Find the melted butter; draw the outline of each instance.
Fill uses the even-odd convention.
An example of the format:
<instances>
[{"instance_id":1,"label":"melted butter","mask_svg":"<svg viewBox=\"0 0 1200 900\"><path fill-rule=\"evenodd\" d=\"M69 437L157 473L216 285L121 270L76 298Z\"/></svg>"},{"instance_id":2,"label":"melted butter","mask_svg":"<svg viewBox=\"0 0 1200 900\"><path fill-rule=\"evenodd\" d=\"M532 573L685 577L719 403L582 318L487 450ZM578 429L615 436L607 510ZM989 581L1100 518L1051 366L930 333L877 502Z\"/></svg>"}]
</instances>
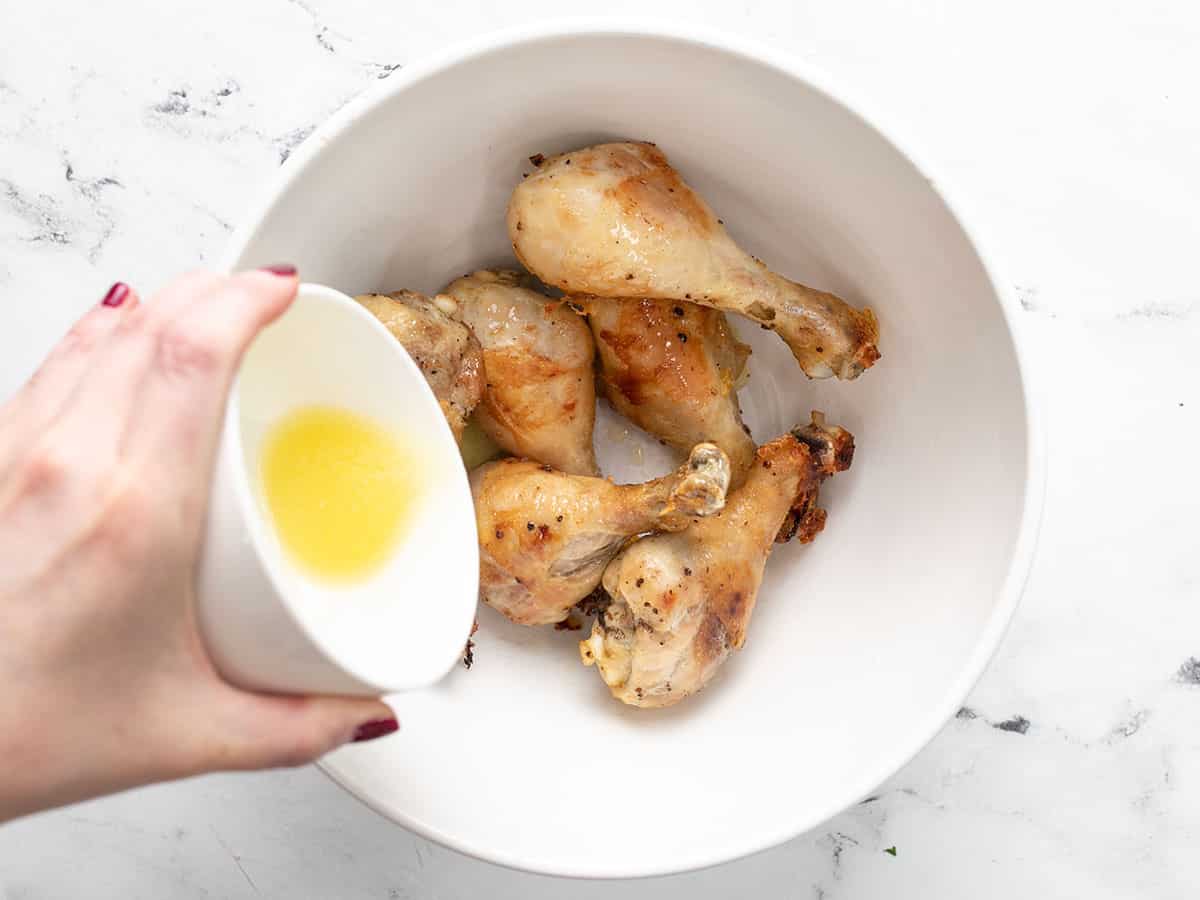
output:
<instances>
[{"instance_id":1,"label":"melted butter","mask_svg":"<svg viewBox=\"0 0 1200 900\"><path fill-rule=\"evenodd\" d=\"M335 407L315 406L295 410L268 430L259 462L262 496L283 548L298 566L315 576L336 581L358 580L372 573L391 555L418 500L421 472L415 458L392 431L366 417Z\"/></svg>"}]
</instances>

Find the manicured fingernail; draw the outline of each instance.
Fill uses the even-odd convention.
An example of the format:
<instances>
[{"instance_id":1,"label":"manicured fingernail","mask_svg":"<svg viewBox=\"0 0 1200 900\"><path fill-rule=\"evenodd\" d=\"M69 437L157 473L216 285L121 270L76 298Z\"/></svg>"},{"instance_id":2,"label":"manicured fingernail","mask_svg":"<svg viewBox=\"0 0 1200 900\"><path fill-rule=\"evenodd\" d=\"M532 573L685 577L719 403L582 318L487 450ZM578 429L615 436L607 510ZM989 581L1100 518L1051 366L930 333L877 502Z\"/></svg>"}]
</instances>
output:
<instances>
[{"instance_id":1,"label":"manicured fingernail","mask_svg":"<svg viewBox=\"0 0 1200 900\"><path fill-rule=\"evenodd\" d=\"M121 282L114 283L102 299L102 305L110 307L118 307L126 300L130 293L130 289L128 285Z\"/></svg>"},{"instance_id":2,"label":"manicured fingernail","mask_svg":"<svg viewBox=\"0 0 1200 900\"><path fill-rule=\"evenodd\" d=\"M294 265L288 264L272 264L274 265L263 266L261 271L266 271L279 276L286 277L294 277L297 273L297 269Z\"/></svg>"},{"instance_id":3,"label":"manicured fingernail","mask_svg":"<svg viewBox=\"0 0 1200 900\"><path fill-rule=\"evenodd\" d=\"M352 738L352 742L359 742L372 740L392 733L397 731L399 727L396 717L390 717L366 722L356 728Z\"/></svg>"}]
</instances>

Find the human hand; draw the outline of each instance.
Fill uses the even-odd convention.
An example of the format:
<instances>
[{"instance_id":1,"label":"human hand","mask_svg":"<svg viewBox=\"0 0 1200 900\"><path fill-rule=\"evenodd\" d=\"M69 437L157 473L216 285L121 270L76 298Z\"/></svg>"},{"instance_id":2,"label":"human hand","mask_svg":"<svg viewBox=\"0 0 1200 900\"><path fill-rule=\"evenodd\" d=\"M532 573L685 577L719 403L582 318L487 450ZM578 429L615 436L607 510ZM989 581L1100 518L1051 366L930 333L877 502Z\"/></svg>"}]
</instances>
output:
<instances>
[{"instance_id":1,"label":"human hand","mask_svg":"<svg viewBox=\"0 0 1200 900\"><path fill-rule=\"evenodd\" d=\"M145 304L121 283L75 325L29 382L0 409L0 758L0 820L145 783L223 769L249 769L305 763L348 741L379 736L397 728L392 711L380 700L336 697L287 697L246 692L225 682L215 670L200 639L195 616L195 575L204 529L214 457L228 390L243 353L259 330L285 312L299 285L291 266L230 276L196 273L177 279Z\"/></svg>"}]
</instances>

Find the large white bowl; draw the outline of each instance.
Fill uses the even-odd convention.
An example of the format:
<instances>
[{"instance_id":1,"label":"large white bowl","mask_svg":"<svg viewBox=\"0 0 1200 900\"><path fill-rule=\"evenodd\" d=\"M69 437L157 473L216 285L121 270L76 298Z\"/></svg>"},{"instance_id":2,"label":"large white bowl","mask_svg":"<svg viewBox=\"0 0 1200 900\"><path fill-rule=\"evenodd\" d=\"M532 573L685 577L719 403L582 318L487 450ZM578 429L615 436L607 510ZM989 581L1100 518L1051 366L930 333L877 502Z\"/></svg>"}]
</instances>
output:
<instances>
[{"instance_id":1,"label":"large white bowl","mask_svg":"<svg viewBox=\"0 0 1200 900\"><path fill-rule=\"evenodd\" d=\"M842 94L800 63L729 38L666 27L574 23L503 33L404 69L336 115L297 151L263 205L236 237L227 262L235 268L282 260L297 263L304 277L351 292L406 287L430 292L477 266L511 261L502 212L532 153L553 153L610 138L652 139L722 216L736 239L781 272L875 308L881 323L882 360L855 383L808 382L773 334L742 328L754 351L744 405L756 438L767 440L818 407L858 437L855 465L824 491L829 526L812 546L783 545L772 555L746 645L703 693L670 710L644 711L622 707L578 660L574 634L514 627L490 610L481 610L476 665L427 690L395 700L405 731L398 739L343 749L323 762L331 776L376 809L427 837L487 860L548 873L602 877L667 873L720 862L785 841L858 801L910 759L957 709L1002 638L1027 574L1040 510L1044 455L1014 329L1013 304L937 183ZM605 412L596 430L602 465L620 481L657 471L668 458Z\"/></svg>"}]
</instances>

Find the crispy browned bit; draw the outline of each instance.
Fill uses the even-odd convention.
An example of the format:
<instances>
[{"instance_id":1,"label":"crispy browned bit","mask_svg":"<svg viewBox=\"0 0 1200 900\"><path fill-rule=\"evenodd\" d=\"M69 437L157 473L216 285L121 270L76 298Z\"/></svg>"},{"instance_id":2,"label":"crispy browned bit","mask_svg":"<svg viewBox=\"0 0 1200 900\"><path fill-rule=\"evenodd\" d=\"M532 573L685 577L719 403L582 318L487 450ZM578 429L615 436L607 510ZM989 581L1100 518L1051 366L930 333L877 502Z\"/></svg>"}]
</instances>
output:
<instances>
[{"instance_id":1,"label":"crispy browned bit","mask_svg":"<svg viewBox=\"0 0 1200 900\"><path fill-rule=\"evenodd\" d=\"M504 533L502 530L498 529L495 531L495 535L497 539L503 539Z\"/></svg>"},{"instance_id":2,"label":"crispy browned bit","mask_svg":"<svg viewBox=\"0 0 1200 900\"><path fill-rule=\"evenodd\" d=\"M535 528L535 524L532 522L527 522L526 526L528 531L533 531Z\"/></svg>"},{"instance_id":3,"label":"crispy browned bit","mask_svg":"<svg viewBox=\"0 0 1200 900\"><path fill-rule=\"evenodd\" d=\"M684 314L683 308L679 306L675 306L673 309L673 314L678 317L682 317Z\"/></svg>"},{"instance_id":4,"label":"crispy browned bit","mask_svg":"<svg viewBox=\"0 0 1200 900\"><path fill-rule=\"evenodd\" d=\"M578 631L582 629L583 624L582 620L576 610L572 608L564 619L554 624L555 631Z\"/></svg>"},{"instance_id":5,"label":"crispy browned bit","mask_svg":"<svg viewBox=\"0 0 1200 900\"><path fill-rule=\"evenodd\" d=\"M684 567L683 570L683 574L686 578L686 576L691 576L692 574L692 570L688 567Z\"/></svg>"},{"instance_id":6,"label":"crispy browned bit","mask_svg":"<svg viewBox=\"0 0 1200 900\"><path fill-rule=\"evenodd\" d=\"M641 577L639 577L636 581L636 583L635 583L637 587L641 587L644 583L645 579Z\"/></svg>"},{"instance_id":7,"label":"crispy browned bit","mask_svg":"<svg viewBox=\"0 0 1200 900\"><path fill-rule=\"evenodd\" d=\"M530 163L536 167L540 167L545 161L545 156L541 153L537 153L529 157Z\"/></svg>"},{"instance_id":8,"label":"crispy browned bit","mask_svg":"<svg viewBox=\"0 0 1200 900\"><path fill-rule=\"evenodd\" d=\"M723 219L718 218L717 222L722 225L724 224Z\"/></svg>"},{"instance_id":9,"label":"crispy browned bit","mask_svg":"<svg viewBox=\"0 0 1200 900\"><path fill-rule=\"evenodd\" d=\"M518 220L515 227L517 231L522 231L523 229L523 223L519 221Z\"/></svg>"},{"instance_id":10,"label":"crispy browned bit","mask_svg":"<svg viewBox=\"0 0 1200 900\"><path fill-rule=\"evenodd\" d=\"M571 159L570 158L566 158L565 160L565 164L568 165L572 164L571 163Z\"/></svg>"},{"instance_id":11,"label":"crispy browned bit","mask_svg":"<svg viewBox=\"0 0 1200 900\"><path fill-rule=\"evenodd\" d=\"M556 522L557 522L561 523L564 519L564 515L560 514L556 516Z\"/></svg>"},{"instance_id":12,"label":"crispy browned bit","mask_svg":"<svg viewBox=\"0 0 1200 900\"><path fill-rule=\"evenodd\" d=\"M554 471L553 467L546 465L541 465L541 471L545 472L550 473Z\"/></svg>"},{"instance_id":13,"label":"crispy browned bit","mask_svg":"<svg viewBox=\"0 0 1200 900\"><path fill-rule=\"evenodd\" d=\"M826 511L819 507L814 507L803 515L798 524L796 538L800 544L805 544L812 542L825 526L827 515Z\"/></svg>"},{"instance_id":14,"label":"crispy browned bit","mask_svg":"<svg viewBox=\"0 0 1200 900\"><path fill-rule=\"evenodd\" d=\"M763 320L770 322L776 318L776 312L774 308L760 301L756 300L748 305L746 309L746 313L753 318Z\"/></svg>"},{"instance_id":15,"label":"crispy browned bit","mask_svg":"<svg viewBox=\"0 0 1200 900\"><path fill-rule=\"evenodd\" d=\"M809 448L820 466L824 477L849 468L852 462L855 448L853 435L838 426L825 427L825 416L821 412L813 411L811 424L795 428L791 433L794 438Z\"/></svg>"},{"instance_id":16,"label":"crispy browned bit","mask_svg":"<svg viewBox=\"0 0 1200 900\"><path fill-rule=\"evenodd\" d=\"M634 277L633 273L629 273L625 276L626 280L632 280Z\"/></svg>"},{"instance_id":17,"label":"crispy browned bit","mask_svg":"<svg viewBox=\"0 0 1200 900\"><path fill-rule=\"evenodd\" d=\"M576 604L576 608L585 616L602 616L603 611L611 604L611 599L600 585L595 590Z\"/></svg>"},{"instance_id":18,"label":"crispy browned bit","mask_svg":"<svg viewBox=\"0 0 1200 900\"><path fill-rule=\"evenodd\" d=\"M477 632L479 628L479 624L478 619L475 619L472 626L469 636L473 636Z\"/></svg>"},{"instance_id":19,"label":"crispy browned bit","mask_svg":"<svg viewBox=\"0 0 1200 900\"><path fill-rule=\"evenodd\" d=\"M682 343L687 343L688 338L685 332L680 332L676 334L678 338Z\"/></svg>"},{"instance_id":20,"label":"crispy browned bit","mask_svg":"<svg viewBox=\"0 0 1200 900\"><path fill-rule=\"evenodd\" d=\"M800 525L800 519L794 510L787 515L775 539L776 543L787 543L793 538Z\"/></svg>"},{"instance_id":21,"label":"crispy browned bit","mask_svg":"<svg viewBox=\"0 0 1200 900\"><path fill-rule=\"evenodd\" d=\"M469 670L474 663L474 653L475 641L468 639L464 648L463 657L462 661L465 668Z\"/></svg>"}]
</instances>

